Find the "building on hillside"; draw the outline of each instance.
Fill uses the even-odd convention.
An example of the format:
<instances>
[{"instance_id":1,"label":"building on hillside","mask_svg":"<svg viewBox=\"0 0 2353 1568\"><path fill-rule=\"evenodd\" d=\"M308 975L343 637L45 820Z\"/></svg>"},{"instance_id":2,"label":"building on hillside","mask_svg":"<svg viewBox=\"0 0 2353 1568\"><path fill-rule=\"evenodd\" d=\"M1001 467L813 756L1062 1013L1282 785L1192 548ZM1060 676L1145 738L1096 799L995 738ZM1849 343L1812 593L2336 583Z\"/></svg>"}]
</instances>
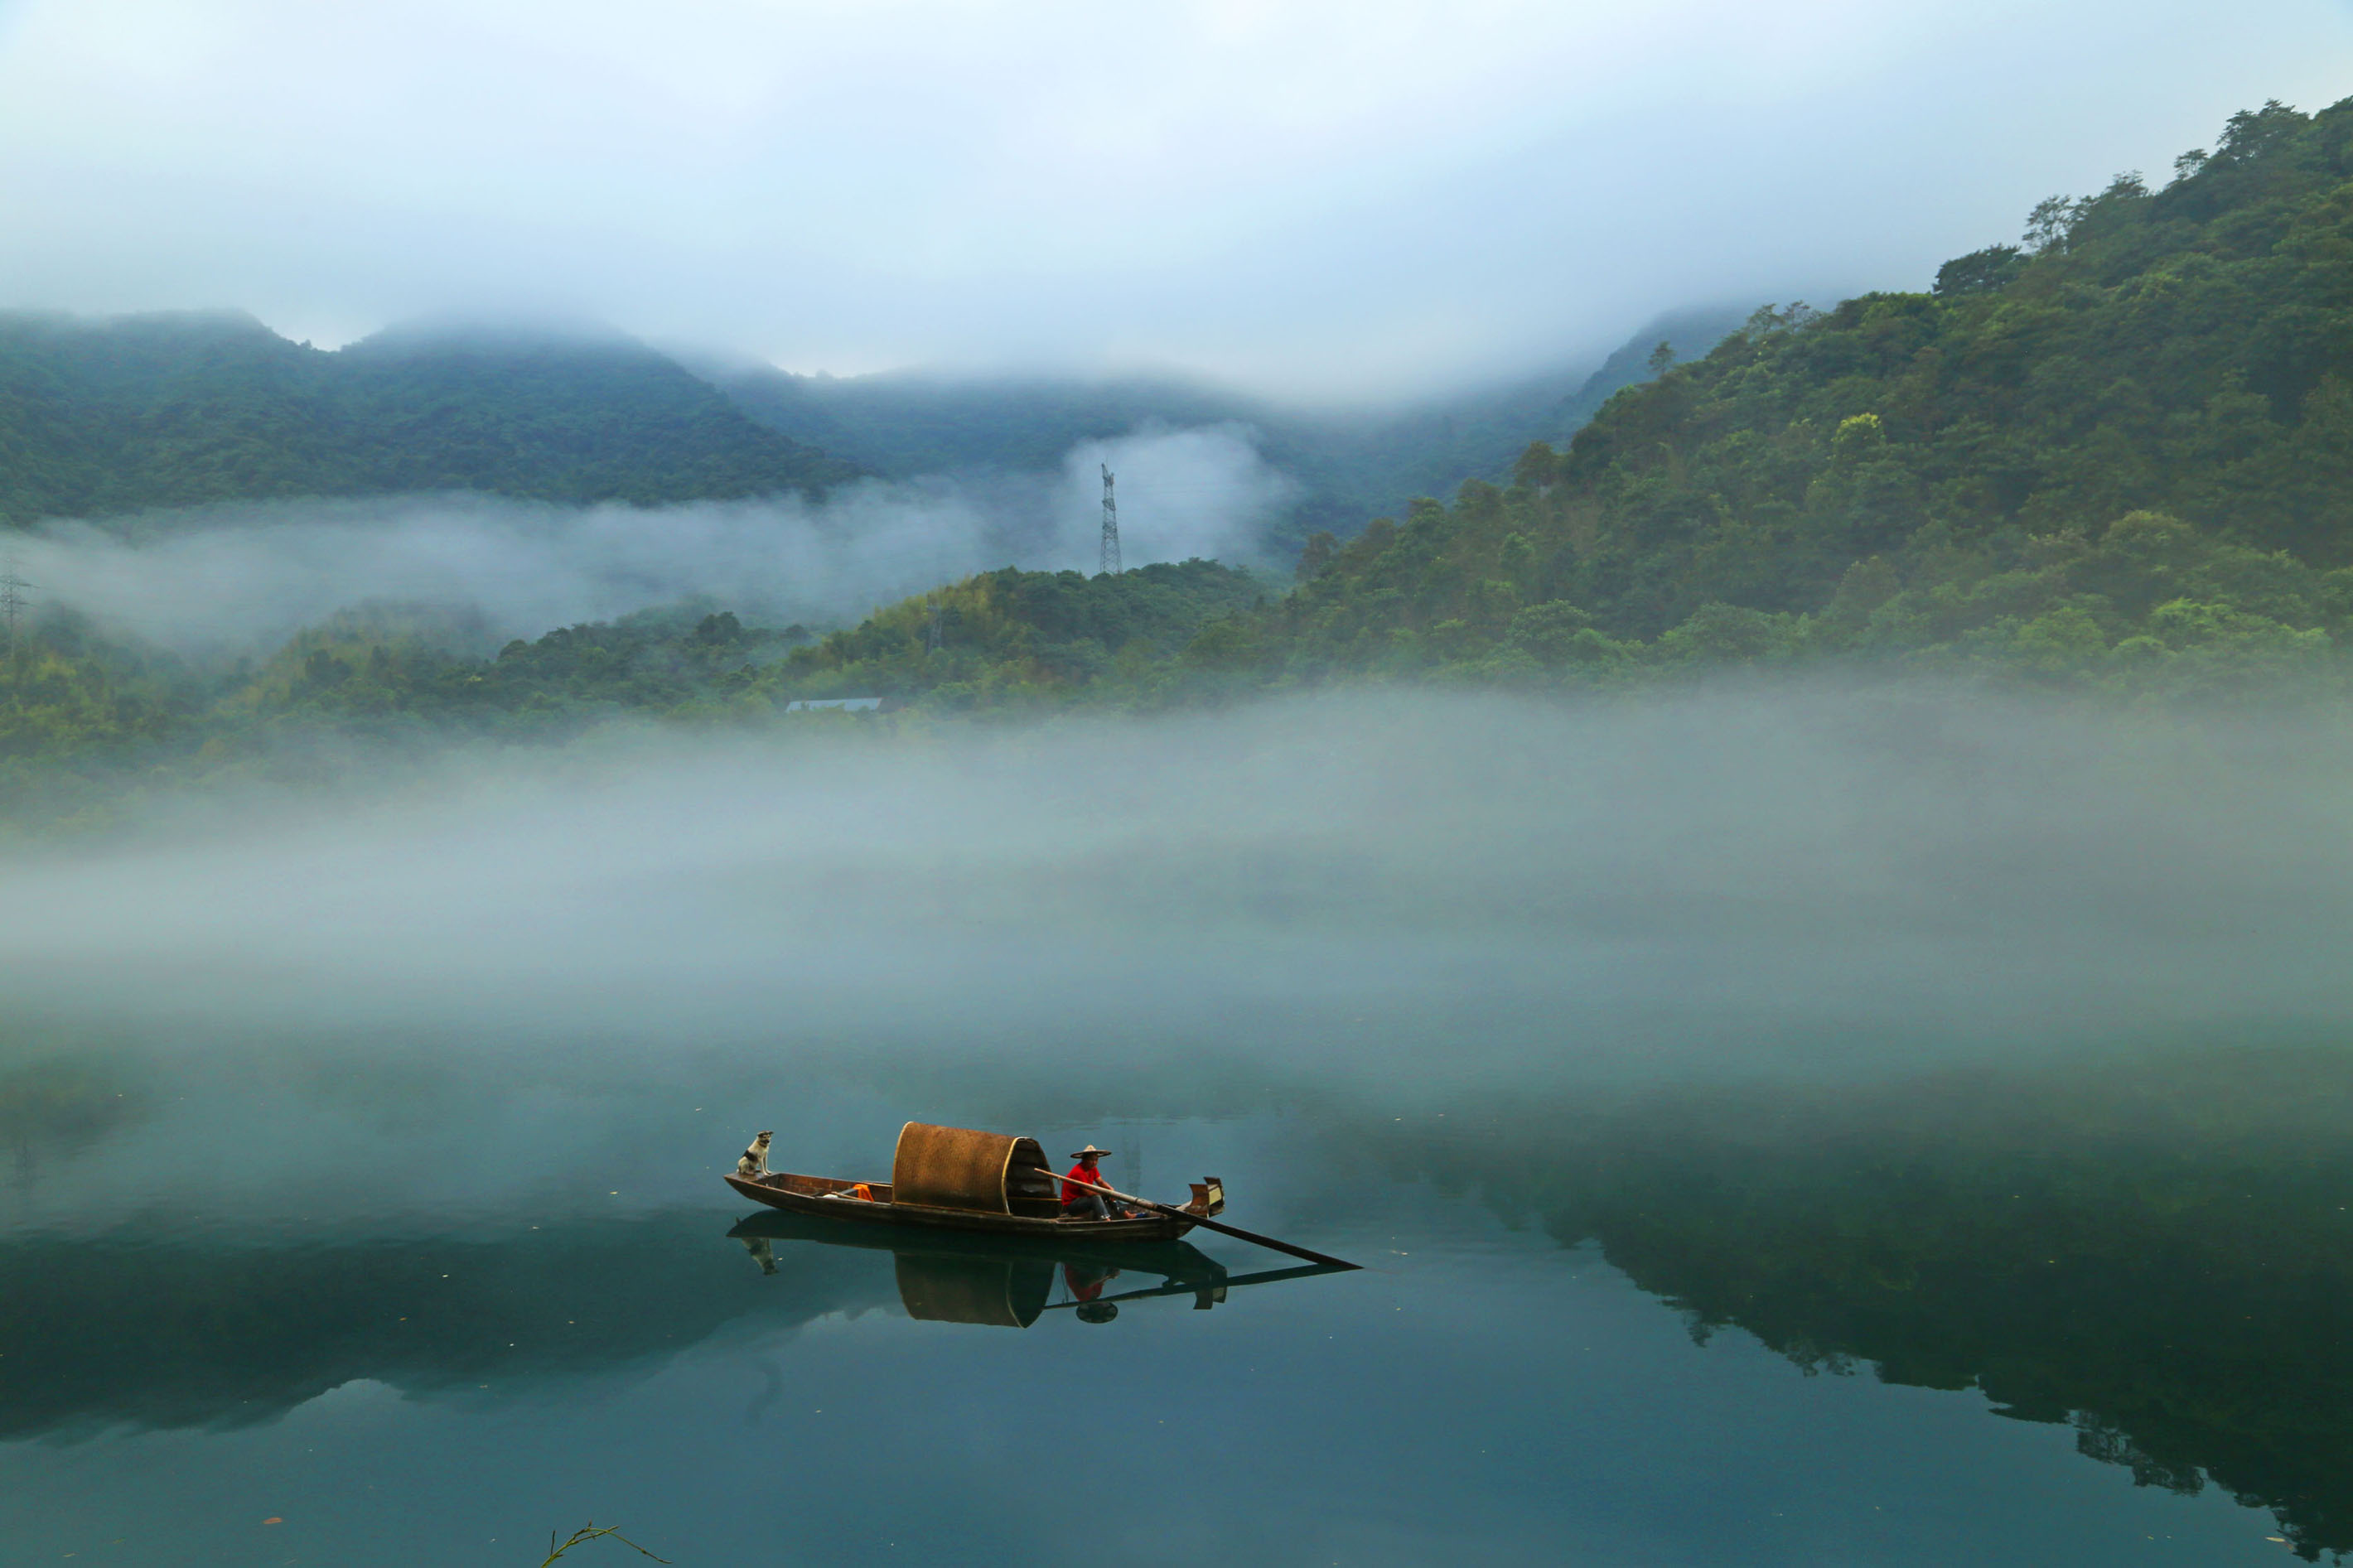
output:
<instances>
[{"instance_id":1,"label":"building on hillside","mask_svg":"<svg viewBox=\"0 0 2353 1568\"><path fill-rule=\"evenodd\" d=\"M795 700L786 704L784 710L787 712L833 710L869 712L884 710L885 700L877 696L826 699Z\"/></svg>"}]
</instances>

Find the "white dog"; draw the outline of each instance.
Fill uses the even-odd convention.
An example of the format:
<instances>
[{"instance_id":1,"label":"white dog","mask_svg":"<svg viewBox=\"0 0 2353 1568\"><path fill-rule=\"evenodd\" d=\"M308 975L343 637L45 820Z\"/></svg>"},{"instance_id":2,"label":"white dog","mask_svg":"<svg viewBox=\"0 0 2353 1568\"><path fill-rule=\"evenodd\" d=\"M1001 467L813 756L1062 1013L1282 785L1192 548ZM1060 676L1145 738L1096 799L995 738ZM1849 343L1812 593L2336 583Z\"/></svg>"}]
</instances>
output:
<instances>
[{"instance_id":1,"label":"white dog","mask_svg":"<svg viewBox=\"0 0 2353 1568\"><path fill-rule=\"evenodd\" d=\"M772 1131L761 1131L738 1161L735 1173L739 1177L756 1180L768 1174L766 1158L772 1137Z\"/></svg>"}]
</instances>

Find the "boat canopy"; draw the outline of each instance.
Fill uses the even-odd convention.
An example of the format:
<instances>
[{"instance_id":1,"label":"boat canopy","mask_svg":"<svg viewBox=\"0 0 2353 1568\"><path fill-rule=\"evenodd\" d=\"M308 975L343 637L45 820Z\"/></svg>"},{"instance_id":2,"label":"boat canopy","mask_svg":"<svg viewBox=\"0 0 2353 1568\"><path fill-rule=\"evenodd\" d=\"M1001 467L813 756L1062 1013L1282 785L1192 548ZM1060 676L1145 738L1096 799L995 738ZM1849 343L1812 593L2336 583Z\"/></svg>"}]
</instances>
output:
<instances>
[{"instance_id":1,"label":"boat canopy","mask_svg":"<svg viewBox=\"0 0 2353 1568\"><path fill-rule=\"evenodd\" d=\"M892 1201L897 1204L1053 1218L1060 1211L1055 1184L1041 1148L1034 1139L910 1121L903 1126L895 1149L892 1170Z\"/></svg>"}]
</instances>

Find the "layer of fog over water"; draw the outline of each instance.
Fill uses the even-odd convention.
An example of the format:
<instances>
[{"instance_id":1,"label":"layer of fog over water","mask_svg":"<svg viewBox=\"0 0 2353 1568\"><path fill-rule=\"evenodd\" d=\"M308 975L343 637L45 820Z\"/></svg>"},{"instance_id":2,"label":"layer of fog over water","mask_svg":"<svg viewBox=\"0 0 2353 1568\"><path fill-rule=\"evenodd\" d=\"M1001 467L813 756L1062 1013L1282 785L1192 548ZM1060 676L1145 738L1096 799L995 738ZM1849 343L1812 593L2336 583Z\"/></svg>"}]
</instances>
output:
<instances>
[{"instance_id":1,"label":"layer of fog over water","mask_svg":"<svg viewBox=\"0 0 2353 1568\"><path fill-rule=\"evenodd\" d=\"M2345 1490L2345 1056L2353 910L2353 741L2302 720L2178 721L1917 682L1746 681L1582 704L1402 692L1309 698L1163 718L894 728L832 718L753 733L614 729L556 751L452 752L432 769L315 795L153 808L114 837L20 854L0 872L0 1533L38 1561L537 1563L549 1528L612 1521L673 1562L1063 1561L1083 1549L1139 1562L2232 1563L2353 1545ZM880 1180L906 1119L1033 1132L1057 1155L1093 1141L1148 1194L1222 1175L1235 1221L1371 1265L1361 1273L1250 1282L1292 1260L1211 1235L1124 1258L949 1248L757 1213L717 1181L753 1130L775 1129L777 1168ZM1104 1456L1098 1476L1056 1456L1076 1432Z\"/></svg>"},{"instance_id":2,"label":"layer of fog over water","mask_svg":"<svg viewBox=\"0 0 2353 1568\"><path fill-rule=\"evenodd\" d=\"M1205 556L1250 564L1265 525L1293 496L1295 486L1260 458L1250 431L1236 426L1184 429L1149 428L1074 447L1058 472L854 482L812 502L791 498L638 508L617 504L583 508L456 495L231 504L142 516L124 523L53 522L11 542L10 557L42 602L73 607L105 627L203 658L270 652L292 633L366 601L427 604L468 616L486 646L693 596L711 596L765 624L828 626L853 621L871 608L976 573L1012 564L1033 570L1098 569L1103 464L1121 476L1124 564Z\"/></svg>"},{"instance_id":3,"label":"layer of fog over water","mask_svg":"<svg viewBox=\"0 0 2353 1568\"><path fill-rule=\"evenodd\" d=\"M1078 719L1014 731L949 728L893 739L804 730L735 737L624 731L557 755L452 756L432 782L350 804L279 800L241 826L232 815L191 843L152 830L123 848L70 848L13 867L0 916L0 972L19 996L79 992L126 969L161 980L115 998L126 1009L352 1013L433 1027L492 1013L523 1023L570 1004L624 1031L671 1026L699 1040L763 1040L780 1016L888 1044L952 1026L1004 1051L1063 1050L1068 1031L1114 1027L1143 1050L1220 1048L1242 1029L1254 1057L1314 1075L1401 1068L1385 1050L1413 1040L1412 1082L1626 1069L1773 1067L1791 1039L1848 1068L1900 1065L1905 1054L2246 1014L2335 1017L2353 994L2333 952L2353 894L2353 800L2342 788L2346 745L2242 725L2219 744L2209 731L1965 690L1823 681L1574 705L1409 693L1313 699L1154 721ZM1317 1017L1379 997L1388 1042L1329 1036ZM1302 1037L1269 1058L1257 1042L1294 1028Z\"/></svg>"}]
</instances>

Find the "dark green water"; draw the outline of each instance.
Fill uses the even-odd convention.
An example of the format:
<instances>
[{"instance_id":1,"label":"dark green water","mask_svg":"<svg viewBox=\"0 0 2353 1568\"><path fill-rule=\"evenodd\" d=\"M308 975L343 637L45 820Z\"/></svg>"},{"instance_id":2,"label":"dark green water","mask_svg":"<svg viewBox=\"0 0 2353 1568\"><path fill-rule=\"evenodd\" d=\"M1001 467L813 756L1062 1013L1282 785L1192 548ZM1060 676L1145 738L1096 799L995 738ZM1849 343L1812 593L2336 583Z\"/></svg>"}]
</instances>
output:
<instances>
[{"instance_id":1,"label":"dark green water","mask_svg":"<svg viewBox=\"0 0 2353 1568\"><path fill-rule=\"evenodd\" d=\"M1250 1081L1134 1087L1088 1072L988 1079L904 1060L884 1072L765 1075L756 1061L616 1048L563 1064L482 1041L326 1050L88 1039L17 1054L0 1086L8 1144L0 1272L0 1532L9 1563L536 1564L550 1530L611 1522L675 1563L2260 1563L2353 1546L2353 1057L2321 1048L2168 1049L2044 1069L1926 1073L1854 1087L1502 1090L1396 1108ZM1291 1261L1208 1235L1105 1274L1106 1258L910 1252L757 1219L716 1180L751 1129L775 1127L779 1167L882 1177L898 1121L914 1114L1099 1143L1148 1192L1214 1172L1228 1182L1233 1219L1363 1261L1364 1272L1248 1282ZM941 1300L1012 1302L1010 1325L939 1320ZM1110 1321L1080 1321L1072 1292L1124 1297ZM606 1542L568 1561L643 1561Z\"/></svg>"},{"instance_id":2,"label":"dark green water","mask_svg":"<svg viewBox=\"0 0 2353 1568\"><path fill-rule=\"evenodd\" d=\"M291 789L8 857L0 883L0 1560L83 1564L522 1565L592 1519L683 1565L952 1563L2234 1564L2353 1548L2353 737L2287 722L2209 730L2006 698L1823 687L1577 708L1386 694L1134 723L920 732L867 745L662 735L474 762L337 796ZM1364 1262L1363 1272L1244 1283L1282 1259L1213 1236L1102 1278L1103 1259L921 1256L759 1233L718 1175L762 1127L780 1168L880 1179L907 1119L1099 1143L1147 1194L1221 1175L1236 1222ZM1102 1322L1054 1304L1098 1288L1120 1310ZM606 1541L566 1561L641 1561Z\"/></svg>"}]
</instances>

